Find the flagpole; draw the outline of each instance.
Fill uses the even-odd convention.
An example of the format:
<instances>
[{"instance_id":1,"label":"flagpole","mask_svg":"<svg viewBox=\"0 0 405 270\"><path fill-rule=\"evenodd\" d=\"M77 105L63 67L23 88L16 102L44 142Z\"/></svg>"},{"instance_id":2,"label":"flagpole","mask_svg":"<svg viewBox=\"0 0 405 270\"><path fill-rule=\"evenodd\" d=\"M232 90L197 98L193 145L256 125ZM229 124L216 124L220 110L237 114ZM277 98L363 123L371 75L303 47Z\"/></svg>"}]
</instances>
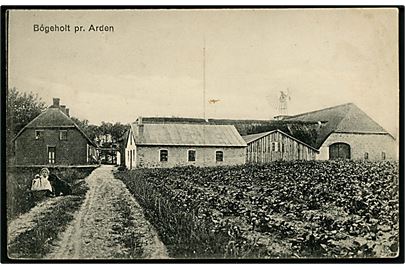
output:
<instances>
[{"instance_id":1,"label":"flagpole","mask_svg":"<svg viewBox=\"0 0 405 270\"><path fill-rule=\"evenodd\" d=\"M208 120L206 118L206 62L205 64L206 60L205 36L204 35L203 53L203 112L204 120Z\"/></svg>"}]
</instances>

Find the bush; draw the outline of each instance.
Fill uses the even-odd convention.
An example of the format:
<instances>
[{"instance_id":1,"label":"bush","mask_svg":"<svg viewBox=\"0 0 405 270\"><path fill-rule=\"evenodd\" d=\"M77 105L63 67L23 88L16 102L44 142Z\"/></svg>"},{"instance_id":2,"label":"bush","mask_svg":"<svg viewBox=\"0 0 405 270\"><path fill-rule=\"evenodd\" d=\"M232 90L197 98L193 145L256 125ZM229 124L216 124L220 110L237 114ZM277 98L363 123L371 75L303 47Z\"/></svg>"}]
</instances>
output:
<instances>
[{"instance_id":1,"label":"bush","mask_svg":"<svg viewBox=\"0 0 405 270\"><path fill-rule=\"evenodd\" d=\"M32 199L30 191L31 186L31 182L35 175L39 173L40 168L24 167L9 167L6 172L7 202L7 219L9 220L19 215L28 211L35 206L35 201ZM94 167L85 167L81 168L50 168L50 172L57 175L63 180L73 185L73 195L81 189L76 184L78 180L87 177L94 169Z\"/></svg>"}]
</instances>

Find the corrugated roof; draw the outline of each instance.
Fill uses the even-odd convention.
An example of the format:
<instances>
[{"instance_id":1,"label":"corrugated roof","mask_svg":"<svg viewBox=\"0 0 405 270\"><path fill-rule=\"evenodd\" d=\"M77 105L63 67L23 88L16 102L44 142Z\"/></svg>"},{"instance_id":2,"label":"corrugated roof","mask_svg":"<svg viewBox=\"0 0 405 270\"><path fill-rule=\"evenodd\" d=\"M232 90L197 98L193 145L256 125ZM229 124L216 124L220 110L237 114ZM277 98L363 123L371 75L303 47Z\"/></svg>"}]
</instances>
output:
<instances>
[{"instance_id":1,"label":"corrugated roof","mask_svg":"<svg viewBox=\"0 0 405 270\"><path fill-rule=\"evenodd\" d=\"M167 146L171 145L176 146L182 145L193 146L207 146L230 147L245 147L246 143L240 135L234 126L228 125L211 125L189 124L143 124L144 128L143 137L135 136L136 145L161 145ZM137 134L137 125L132 123L131 128L134 130L134 134Z\"/></svg>"},{"instance_id":2,"label":"corrugated roof","mask_svg":"<svg viewBox=\"0 0 405 270\"><path fill-rule=\"evenodd\" d=\"M318 121L323 123L318 133L317 139L315 145L318 149L332 132L362 133L370 133L389 134L379 125L353 103L348 103L332 107L288 117L285 121Z\"/></svg>"}]
</instances>

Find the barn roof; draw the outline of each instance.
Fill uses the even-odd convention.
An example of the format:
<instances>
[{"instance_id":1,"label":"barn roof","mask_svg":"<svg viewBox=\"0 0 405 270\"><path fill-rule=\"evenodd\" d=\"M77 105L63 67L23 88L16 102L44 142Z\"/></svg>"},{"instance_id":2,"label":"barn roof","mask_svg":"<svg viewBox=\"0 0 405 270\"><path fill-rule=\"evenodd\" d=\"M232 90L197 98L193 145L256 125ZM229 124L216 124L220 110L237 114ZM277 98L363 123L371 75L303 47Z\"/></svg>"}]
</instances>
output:
<instances>
[{"instance_id":1,"label":"barn roof","mask_svg":"<svg viewBox=\"0 0 405 270\"><path fill-rule=\"evenodd\" d=\"M319 110L288 117L285 121L302 121L306 122L311 121L318 121L322 123L315 143L316 148L319 148L329 135L334 132L347 133L353 133L386 134L390 134L384 129L353 103L344 104Z\"/></svg>"},{"instance_id":2,"label":"barn roof","mask_svg":"<svg viewBox=\"0 0 405 270\"><path fill-rule=\"evenodd\" d=\"M205 119L201 118L181 117L142 117L142 122L145 124L175 124L173 123L180 124L203 124L208 122Z\"/></svg>"},{"instance_id":3,"label":"barn roof","mask_svg":"<svg viewBox=\"0 0 405 270\"><path fill-rule=\"evenodd\" d=\"M50 106L49 108L40 114L19 131L17 135L15 136L14 140L27 128L35 129L46 128L77 128L81 134L85 137L88 142L94 146L97 146L76 124L72 119L63 112L58 107Z\"/></svg>"},{"instance_id":4,"label":"barn roof","mask_svg":"<svg viewBox=\"0 0 405 270\"><path fill-rule=\"evenodd\" d=\"M317 121L306 121L308 122L290 120L289 122L278 120L266 120L244 119L213 119L211 118L206 120L202 118L176 117L142 117L142 122L145 124L190 124L213 125L230 125L234 126L241 136L250 134L254 134L276 130L280 130L307 144L314 146L317 138L317 133L318 125Z\"/></svg>"},{"instance_id":5,"label":"barn roof","mask_svg":"<svg viewBox=\"0 0 405 270\"><path fill-rule=\"evenodd\" d=\"M228 147L245 147L246 143L240 135L234 126L228 125L212 125L190 124L143 124L144 128L142 137L135 135L135 140L137 145L187 146L205 146ZM134 134L137 134L137 125L132 123L131 127L134 131Z\"/></svg>"},{"instance_id":6,"label":"barn roof","mask_svg":"<svg viewBox=\"0 0 405 270\"><path fill-rule=\"evenodd\" d=\"M267 135L271 133L271 131L267 132L263 132L255 134L251 134L243 136L242 137L245 141L248 144L261 138L266 136Z\"/></svg>"},{"instance_id":7,"label":"barn roof","mask_svg":"<svg viewBox=\"0 0 405 270\"><path fill-rule=\"evenodd\" d=\"M249 144L272 133L277 132L278 132L298 142L299 143L316 151L318 151L319 150L306 143L278 129L270 131L254 134L246 135L241 137L247 142L245 143Z\"/></svg>"}]
</instances>

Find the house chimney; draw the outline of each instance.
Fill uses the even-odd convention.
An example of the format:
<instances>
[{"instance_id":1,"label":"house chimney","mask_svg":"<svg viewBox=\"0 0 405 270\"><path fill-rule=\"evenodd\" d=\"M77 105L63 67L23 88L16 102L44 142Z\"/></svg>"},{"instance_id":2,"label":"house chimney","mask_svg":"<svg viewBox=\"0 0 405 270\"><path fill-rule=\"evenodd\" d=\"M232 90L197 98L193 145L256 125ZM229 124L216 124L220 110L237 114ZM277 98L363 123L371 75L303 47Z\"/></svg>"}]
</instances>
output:
<instances>
[{"instance_id":1,"label":"house chimney","mask_svg":"<svg viewBox=\"0 0 405 270\"><path fill-rule=\"evenodd\" d=\"M69 118L70 116L70 109L68 108L66 108L66 114Z\"/></svg>"},{"instance_id":2,"label":"house chimney","mask_svg":"<svg viewBox=\"0 0 405 270\"><path fill-rule=\"evenodd\" d=\"M60 104L60 98L53 98L53 107L59 108Z\"/></svg>"},{"instance_id":3,"label":"house chimney","mask_svg":"<svg viewBox=\"0 0 405 270\"><path fill-rule=\"evenodd\" d=\"M60 108L63 113L66 114L66 105L60 105Z\"/></svg>"},{"instance_id":4,"label":"house chimney","mask_svg":"<svg viewBox=\"0 0 405 270\"><path fill-rule=\"evenodd\" d=\"M137 133L138 131L138 136L139 140L141 140L142 142L144 131L144 124L142 122L142 117L140 117L142 116L138 117L138 121L137 126L138 130Z\"/></svg>"}]
</instances>

